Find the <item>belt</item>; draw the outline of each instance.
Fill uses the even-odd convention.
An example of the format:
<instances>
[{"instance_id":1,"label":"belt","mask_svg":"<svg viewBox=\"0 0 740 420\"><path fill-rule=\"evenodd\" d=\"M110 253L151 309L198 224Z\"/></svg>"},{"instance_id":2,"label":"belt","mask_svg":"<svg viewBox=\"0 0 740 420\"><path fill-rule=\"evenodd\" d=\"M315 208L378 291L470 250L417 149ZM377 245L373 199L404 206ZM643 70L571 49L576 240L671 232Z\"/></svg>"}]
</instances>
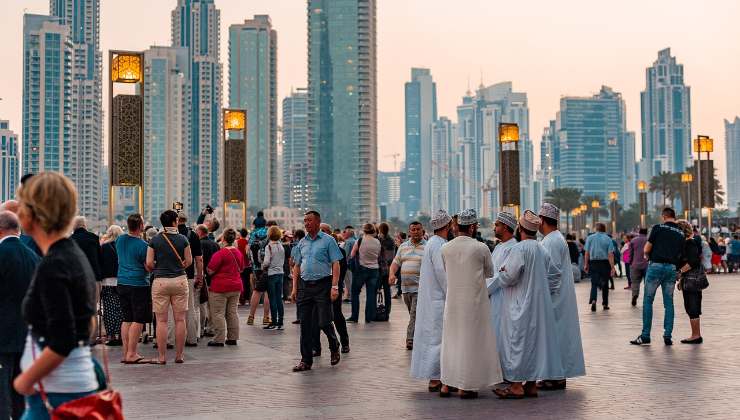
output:
<instances>
[{"instance_id":1,"label":"belt","mask_svg":"<svg viewBox=\"0 0 740 420\"><path fill-rule=\"evenodd\" d=\"M332 277L333 276L326 276L328 277L323 277L319 279L310 281L302 278L301 279L305 287L314 287L316 286L323 281L331 281Z\"/></svg>"}]
</instances>

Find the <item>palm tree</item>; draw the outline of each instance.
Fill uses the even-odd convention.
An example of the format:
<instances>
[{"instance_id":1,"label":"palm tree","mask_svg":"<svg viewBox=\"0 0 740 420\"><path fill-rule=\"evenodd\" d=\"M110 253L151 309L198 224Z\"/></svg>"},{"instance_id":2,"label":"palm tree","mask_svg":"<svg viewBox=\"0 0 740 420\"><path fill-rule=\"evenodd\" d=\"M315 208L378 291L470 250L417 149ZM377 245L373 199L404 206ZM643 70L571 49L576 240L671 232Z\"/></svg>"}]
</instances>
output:
<instances>
[{"instance_id":1,"label":"palm tree","mask_svg":"<svg viewBox=\"0 0 740 420\"><path fill-rule=\"evenodd\" d=\"M566 187L564 188L557 188L546 192L545 196L545 200L556 206L566 213L566 222L567 228L566 232L570 232L570 213L579 205L582 191L575 188Z\"/></svg>"},{"instance_id":2,"label":"palm tree","mask_svg":"<svg viewBox=\"0 0 740 420\"><path fill-rule=\"evenodd\" d=\"M663 203L663 207L666 207L666 203L669 198L673 204L674 197L680 189L680 174L675 174L665 171L661 171L659 174L652 177L649 184L649 190L652 192L660 191L662 196Z\"/></svg>"}]
</instances>

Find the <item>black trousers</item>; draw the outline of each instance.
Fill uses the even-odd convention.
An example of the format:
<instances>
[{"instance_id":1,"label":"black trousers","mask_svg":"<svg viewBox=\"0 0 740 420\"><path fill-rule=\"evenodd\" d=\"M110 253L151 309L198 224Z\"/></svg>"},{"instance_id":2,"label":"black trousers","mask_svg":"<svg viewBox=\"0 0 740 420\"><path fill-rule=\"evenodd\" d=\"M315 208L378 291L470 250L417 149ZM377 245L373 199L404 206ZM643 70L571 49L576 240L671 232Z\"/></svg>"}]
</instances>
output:
<instances>
[{"instance_id":1,"label":"black trousers","mask_svg":"<svg viewBox=\"0 0 740 420\"><path fill-rule=\"evenodd\" d=\"M324 332L328 338L330 351L334 352L339 350L339 342L336 336L332 322L333 314L331 294L332 277L328 276L316 281L307 282L302 279L299 280L297 295L297 306L300 323L300 341L301 361L308 365L312 365L313 359L312 355L314 336L312 332L313 323L317 323L318 328Z\"/></svg>"},{"instance_id":2,"label":"black trousers","mask_svg":"<svg viewBox=\"0 0 740 420\"><path fill-rule=\"evenodd\" d=\"M22 353L0 353L0 419L10 419L8 418L20 419L25 407L24 398L13 389L13 380L21 373L20 364Z\"/></svg>"},{"instance_id":3,"label":"black trousers","mask_svg":"<svg viewBox=\"0 0 740 420\"><path fill-rule=\"evenodd\" d=\"M602 295L602 304L608 307L609 285L611 267L608 260L593 260L589 262L589 270L591 282L592 284L589 303L597 301L597 289L601 287Z\"/></svg>"},{"instance_id":4,"label":"black trousers","mask_svg":"<svg viewBox=\"0 0 740 420\"><path fill-rule=\"evenodd\" d=\"M339 289L339 298L332 302L333 320L334 326L339 337L339 341L342 346L349 346L349 337L345 318L342 311L342 300L341 298L343 290ZM312 327L312 334L313 350L321 352L320 329L318 323L318 317L315 315Z\"/></svg>"}]
</instances>

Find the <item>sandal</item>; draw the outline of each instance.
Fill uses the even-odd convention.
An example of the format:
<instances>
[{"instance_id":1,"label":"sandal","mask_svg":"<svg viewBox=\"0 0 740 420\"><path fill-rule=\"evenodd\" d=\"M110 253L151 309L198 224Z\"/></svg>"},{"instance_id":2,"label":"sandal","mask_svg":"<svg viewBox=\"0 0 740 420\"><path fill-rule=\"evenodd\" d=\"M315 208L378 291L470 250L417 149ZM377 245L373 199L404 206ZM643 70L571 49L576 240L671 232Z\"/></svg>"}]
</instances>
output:
<instances>
[{"instance_id":1,"label":"sandal","mask_svg":"<svg viewBox=\"0 0 740 420\"><path fill-rule=\"evenodd\" d=\"M166 360L164 361L154 360L154 359L149 363L157 365L166 365Z\"/></svg>"},{"instance_id":2,"label":"sandal","mask_svg":"<svg viewBox=\"0 0 740 420\"><path fill-rule=\"evenodd\" d=\"M501 399L522 399L526 396L523 394L516 394L512 392L510 387L506 387L508 388L498 389L494 389L493 392Z\"/></svg>"},{"instance_id":3,"label":"sandal","mask_svg":"<svg viewBox=\"0 0 740 420\"><path fill-rule=\"evenodd\" d=\"M125 361L122 363L127 364L151 364L151 360L148 360L143 357L140 357L136 359L131 361Z\"/></svg>"},{"instance_id":4,"label":"sandal","mask_svg":"<svg viewBox=\"0 0 740 420\"><path fill-rule=\"evenodd\" d=\"M477 391L471 391L459 390L459 395L461 399L477 399L479 395Z\"/></svg>"},{"instance_id":5,"label":"sandal","mask_svg":"<svg viewBox=\"0 0 740 420\"><path fill-rule=\"evenodd\" d=\"M537 389L545 391L564 390L566 387L566 380L545 380L537 383Z\"/></svg>"},{"instance_id":6,"label":"sandal","mask_svg":"<svg viewBox=\"0 0 740 420\"><path fill-rule=\"evenodd\" d=\"M175 361L175 363L180 364L184 363L184 358L176 358Z\"/></svg>"},{"instance_id":7,"label":"sandal","mask_svg":"<svg viewBox=\"0 0 740 420\"><path fill-rule=\"evenodd\" d=\"M438 392L440 391L442 387L442 383L440 382L439 382L435 385L429 385L428 387L428 391L431 392Z\"/></svg>"},{"instance_id":8,"label":"sandal","mask_svg":"<svg viewBox=\"0 0 740 420\"><path fill-rule=\"evenodd\" d=\"M254 317L253 315L249 315L247 321L247 325L254 325Z\"/></svg>"},{"instance_id":9,"label":"sandal","mask_svg":"<svg viewBox=\"0 0 740 420\"><path fill-rule=\"evenodd\" d=\"M271 323L271 319L268 315L267 317L263 317L263 325L270 325Z\"/></svg>"},{"instance_id":10,"label":"sandal","mask_svg":"<svg viewBox=\"0 0 740 420\"><path fill-rule=\"evenodd\" d=\"M311 370L311 365L306 364L306 363L301 361L299 364L292 368L293 372L300 372L307 371Z\"/></svg>"}]
</instances>

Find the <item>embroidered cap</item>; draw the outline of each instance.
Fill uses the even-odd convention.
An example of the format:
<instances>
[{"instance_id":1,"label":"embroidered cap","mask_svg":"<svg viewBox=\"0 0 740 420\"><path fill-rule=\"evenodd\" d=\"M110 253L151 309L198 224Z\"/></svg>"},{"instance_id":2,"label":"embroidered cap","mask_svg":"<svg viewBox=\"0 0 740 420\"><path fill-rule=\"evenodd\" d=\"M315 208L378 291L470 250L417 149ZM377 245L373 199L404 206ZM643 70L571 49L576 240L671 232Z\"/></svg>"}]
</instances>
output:
<instances>
[{"instance_id":1,"label":"embroidered cap","mask_svg":"<svg viewBox=\"0 0 740 420\"><path fill-rule=\"evenodd\" d=\"M450 223L452 219L450 215L444 210L438 210L431 220L430 223L433 229L435 230L443 228Z\"/></svg>"},{"instance_id":2,"label":"embroidered cap","mask_svg":"<svg viewBox=\"0 0 740 420\"><path fill-rule=\"evenodd\" d=\"M520 218L519 221L519 225L526 230L535 232L539 230L539 227L541 223L540 219L535 213L530 210L526 210Z\"/></svg>"},{"instance_id":3,"label":"embroidered cap","mask_svg":"<svg viewBox=\"0 0 740 420\"><path fill-rule=\"evenodd\" d=\"M458 225L464 225L464 226L478 224L477 213L474 209L467 209L460 212L458 216L458 220L457 221Z\"/></svg>"},{"instance_id":4,"label":"embroidered cap","mask_svg":"<svg viewBox=\"0 0 740 420\"><path fill-rule=\"evenodd\" d=\"M512 214L508 212L503 211L498 213L496 220L497 221L511 228L512 230L517 228L516 227L517 223L516 218Z\"/></svg>"},{"instance_id":5,"label":"embroidered cap","mask_svg":"<svg viewBox=\"0 0 740 420\"><path fill-rule=\"evenodd\" d=\"M559 215L560 211L558 207L550 203L543 203L539 212L539 216L547 217L555 220L559 220Z\"/></svg>"}]
</instances>

